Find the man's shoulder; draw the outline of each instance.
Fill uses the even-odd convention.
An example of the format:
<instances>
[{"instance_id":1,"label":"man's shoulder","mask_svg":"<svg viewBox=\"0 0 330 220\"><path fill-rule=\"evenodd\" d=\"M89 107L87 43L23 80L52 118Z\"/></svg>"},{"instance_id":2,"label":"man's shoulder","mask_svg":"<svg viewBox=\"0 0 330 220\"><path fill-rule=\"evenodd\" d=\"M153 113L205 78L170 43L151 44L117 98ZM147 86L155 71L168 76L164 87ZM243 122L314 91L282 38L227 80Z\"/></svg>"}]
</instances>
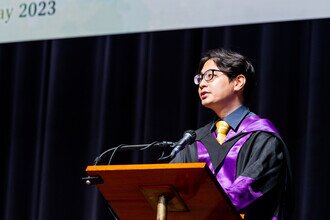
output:
<instances>
[{"instance_id":1,"label":"man's shoulder","mask_svg":"<svg viewBox=\"0 0 330 220\"><path fill-rule=\"evenodd\" d=\"M272 132L266 131L255 131L253 132L252 133L250 139L254 144L258 143L263 145L264 144L269 144L279 146L285 146L285 144L281 137L277 134Z\"/></svg>"},{"instance_id":2,"label":"man's shoulder","mask_svg":"<svg viewBox=\"0 0 330 220\"><path fill-rule=\"evenodd\" d=\"M243 132L248 133L258 131L262 131L278 134L280 133L278 131L272 122L268 119L266 118L262 118L259 116L255 114L251 115L247 115L241 123L239 127L237 132Z\"/></svg>"}]
</instances>

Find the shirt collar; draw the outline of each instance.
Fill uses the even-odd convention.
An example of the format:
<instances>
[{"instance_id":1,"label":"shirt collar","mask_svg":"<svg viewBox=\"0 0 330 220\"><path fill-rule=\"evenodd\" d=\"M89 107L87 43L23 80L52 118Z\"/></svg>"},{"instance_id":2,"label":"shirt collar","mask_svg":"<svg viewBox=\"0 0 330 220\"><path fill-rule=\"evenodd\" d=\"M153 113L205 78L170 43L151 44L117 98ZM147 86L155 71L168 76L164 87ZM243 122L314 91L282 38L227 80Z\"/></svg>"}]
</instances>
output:
<instances>
[{"instance_id":1,"label":"shirt collar","mask_svg":"<svg viewBox=\"0 0 330 220\"><path fill-rule=\"evenodd\" d=\"M246 106L242 105L239 107L231 113L224 118L221 120L223 120L228 123L232 130L236 131L239 125L245 117L247 115L251 112L250 111ZM215 128L215 124L217 120L216 119L211 127L211 131L212 130Z\"/></svg>"}]
</instances>

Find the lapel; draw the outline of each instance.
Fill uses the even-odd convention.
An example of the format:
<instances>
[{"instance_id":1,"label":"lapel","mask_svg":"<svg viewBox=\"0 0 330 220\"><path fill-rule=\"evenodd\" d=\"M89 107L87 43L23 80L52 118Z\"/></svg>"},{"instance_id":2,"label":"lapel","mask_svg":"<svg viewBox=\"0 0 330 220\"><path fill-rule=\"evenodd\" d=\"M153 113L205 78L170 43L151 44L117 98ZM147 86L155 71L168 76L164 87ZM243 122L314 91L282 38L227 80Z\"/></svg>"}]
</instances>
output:
<instances>
[{"instance_id":1,"label":"lapel","mask_svg":"<svg viewBox=\"0 0 330 220\"><path fill-rule=\"evenodd\" d=\"M220 145L214 136L211 130L212 124L214 123L209 123L209 124L200 129L198 133L197 132L197 137L196 139L200 141L204 145L208 152L210 156L211 162L215 171L216 171L224 159L231 148L240 137L245 134L241 133Z\"/></svg>"},{"instance_id":2,"label":"lapel","mask_svg":"<svg viewBox=\"0 0 330 220\"><path fill-rule=\"evenodd\" d=\"M222 163L231 148L236 142L240 137L244 135L244 133L239 134L235 137L225 142L221 145L215 138L212 133L210 133L204 137L201 141L202 143L206 148L210 156L211 162L216 173L218 169Z\"/></svg>"}]
</instances>

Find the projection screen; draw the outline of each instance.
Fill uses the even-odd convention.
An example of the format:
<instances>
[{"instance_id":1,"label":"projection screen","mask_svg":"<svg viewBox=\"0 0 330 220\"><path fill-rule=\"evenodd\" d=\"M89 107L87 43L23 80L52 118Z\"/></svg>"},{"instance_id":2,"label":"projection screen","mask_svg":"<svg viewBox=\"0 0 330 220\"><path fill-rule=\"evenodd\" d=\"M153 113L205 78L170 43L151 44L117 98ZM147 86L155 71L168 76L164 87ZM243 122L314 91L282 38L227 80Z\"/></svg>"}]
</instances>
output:
<instances>
[{"instance_id":1,"label":"projection screen","mask_svg":"<svg viewBox=\"0 0 330 220\"><path fill-rule=\"evenodd\" d=\"M0 0L0 43L48 39L66 38L88 36L116 34L143 32L179 29L222 26L244 24L323 18L330 18L330 0L316 0L312 1L304 0L191 0L33 0Z\"/></svg>"}]
</instances>

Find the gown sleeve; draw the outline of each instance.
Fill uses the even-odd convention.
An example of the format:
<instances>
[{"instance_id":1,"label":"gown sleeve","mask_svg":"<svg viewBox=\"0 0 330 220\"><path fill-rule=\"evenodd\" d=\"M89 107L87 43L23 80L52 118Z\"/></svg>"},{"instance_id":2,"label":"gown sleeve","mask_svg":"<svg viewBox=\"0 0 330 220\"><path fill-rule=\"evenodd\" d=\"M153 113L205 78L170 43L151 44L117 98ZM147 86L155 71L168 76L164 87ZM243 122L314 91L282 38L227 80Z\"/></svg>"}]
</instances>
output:
<instances>
[{"instance_id":1,"label":"gown sleeve","mask_svg":"<svg viewBox=\"0 0 330 220\"><path fill-rule=\"evenodd\" d=\"M265 132L263 132L256 135L252 135L249 140L243 146L239 155L237 167L236 178L234 182L228 187L225 190L235 207L239 210L247 206L257 199L265 195L269 191L279 184L281 179L281 172L283 164L283 150L282 142L277 137Z\"/></svg>"}]
</instances>

